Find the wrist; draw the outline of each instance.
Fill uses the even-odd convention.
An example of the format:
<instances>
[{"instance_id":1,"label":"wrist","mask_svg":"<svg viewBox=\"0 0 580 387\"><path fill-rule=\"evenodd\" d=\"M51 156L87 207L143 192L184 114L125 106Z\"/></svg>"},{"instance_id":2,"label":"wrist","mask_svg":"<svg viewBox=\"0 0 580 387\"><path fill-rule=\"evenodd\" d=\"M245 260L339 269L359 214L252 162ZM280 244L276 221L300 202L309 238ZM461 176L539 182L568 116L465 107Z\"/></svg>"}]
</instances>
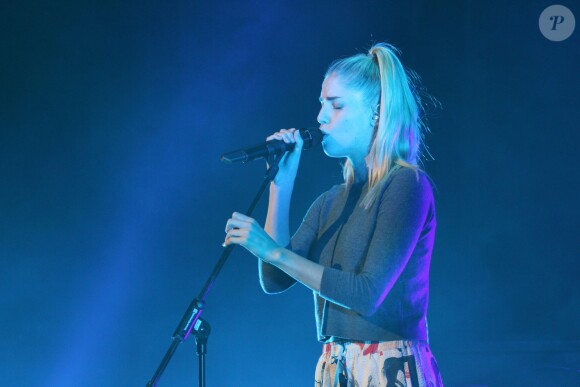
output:
<instances>
[{"instance_id":1,"label":"wrist","mask_svg":"<svg viewBox=\"0 0 580 387\"><path fill-rule=\"evenodd\" d=\"M277 181L275 180L270 183L270 193L273 194L281 194L285 193L292 192L294 187L294 180L288 181Z\"/></svg>"},{"instance_id":2,"label":"wrist","mask_svg":"<svg viewBox=\"0 0 580 387\"><path fill-rule=\"evenodd\" d=\"M264 257L264 261L271 264L276 265L280 264L283 260L286 249L282 247L277 247L273 249Z\"/></svg>"}]
</instances>

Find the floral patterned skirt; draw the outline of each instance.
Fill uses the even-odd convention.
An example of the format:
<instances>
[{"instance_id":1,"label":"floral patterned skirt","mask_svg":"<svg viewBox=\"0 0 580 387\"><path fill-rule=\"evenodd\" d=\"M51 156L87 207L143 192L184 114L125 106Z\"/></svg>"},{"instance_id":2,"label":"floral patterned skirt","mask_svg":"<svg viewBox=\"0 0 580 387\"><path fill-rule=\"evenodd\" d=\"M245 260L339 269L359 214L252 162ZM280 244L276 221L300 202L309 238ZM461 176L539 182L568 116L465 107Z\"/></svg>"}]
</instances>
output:
<instances>
[{"instance_id":1,"label":"floral patterned skirt","mask_svg":"<svg viewBox=\"0 0 580 387\"><path fill-rule=\"evenodd\" d=\"M427 343L416 341L359 342L346 341L335 341L324 345L322 354L319 359L316 369L315 380L315 387L400 387L404 386L437 387L442 387L443 385L436 361Z\"/></svg>"}]
</instances>

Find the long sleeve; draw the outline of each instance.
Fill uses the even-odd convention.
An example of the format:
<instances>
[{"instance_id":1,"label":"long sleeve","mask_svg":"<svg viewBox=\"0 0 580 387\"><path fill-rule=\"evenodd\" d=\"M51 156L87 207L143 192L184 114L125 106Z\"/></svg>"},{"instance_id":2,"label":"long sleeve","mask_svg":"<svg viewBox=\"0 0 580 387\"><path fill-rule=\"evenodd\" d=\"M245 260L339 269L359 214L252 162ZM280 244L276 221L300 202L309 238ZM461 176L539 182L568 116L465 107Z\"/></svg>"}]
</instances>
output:
<instances>
[{"instance_id":1,"label":"long sleeve","mask_svg":"<svg viewBox=\"0 0 580 387\"><path fill-rule=\"evenodd\" d=\"M310 249L317 236L317 232L319 227L320 213L324 200L325 194L321 194L310 207L296 233L292 236L290 244L286 248L303 257L308 258ZM279 269L272 265L259 260L259 268L260 282L263 289L266 293L278 293L286 290L296 283L296 280Z\"/></svg>"},{"instance_id":2,"label":"long sleeve","mask_svg":"<svg viewBox=\"0 0 580 387\"><path fill-rule=\"evenodd\" d=\"M384 301L405 268L417 245L430 214L434 211L432 189L426 176L404 167L395 173L379 200L379 205L376 222L372 235L348 235L349 240L364 243L370 238L365 254L356 270L344 270L344 268L326 267L323 273L320 296L329 301L352 310L364 316L372 316ZM342 251L343 256L348 255L349 251ZM357 232L351 229L350 233Z\"/></svg>"}]
</instances>

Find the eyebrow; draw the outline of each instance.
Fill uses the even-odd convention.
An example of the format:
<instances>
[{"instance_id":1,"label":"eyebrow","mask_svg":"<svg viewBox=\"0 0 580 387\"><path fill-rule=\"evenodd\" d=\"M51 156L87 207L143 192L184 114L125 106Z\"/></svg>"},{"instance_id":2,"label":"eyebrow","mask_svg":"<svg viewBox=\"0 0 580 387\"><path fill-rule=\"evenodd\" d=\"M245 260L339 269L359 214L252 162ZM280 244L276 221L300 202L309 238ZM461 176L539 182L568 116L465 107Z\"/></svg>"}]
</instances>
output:
<instances>
[{"instance_id":1,"label":"eyebrow","mask_svg":"<svg viewBox=\"0 0 580 387\"><path fill-rule=\"evenodd\" d=\"M329 101L334 101L334 100L342 98L343 97L337 96L333 96L331 97L327 97L326 100ZM325 98L319 97L319 101L322 102L324 99Z\"/></svg>"}]
</instances>

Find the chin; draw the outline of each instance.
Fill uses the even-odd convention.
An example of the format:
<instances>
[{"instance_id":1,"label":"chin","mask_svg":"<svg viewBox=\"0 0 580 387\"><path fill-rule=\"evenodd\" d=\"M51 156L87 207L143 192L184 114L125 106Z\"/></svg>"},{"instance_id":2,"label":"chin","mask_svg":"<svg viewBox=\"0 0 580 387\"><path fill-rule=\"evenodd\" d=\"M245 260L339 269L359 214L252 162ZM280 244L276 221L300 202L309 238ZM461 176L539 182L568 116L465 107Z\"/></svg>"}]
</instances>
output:
<instances>
[{"instance_id":1,"label":"chin","mask_svg":"<svg viewBox=\"0 0 580 387\"><path fill-rule=\"evenodd\" d=\"M329 146L326 142L322 142L322 147L325 154L330 157L333 157L332 153Z\"/></svg>"},{"instance_id":2,"label":"chin","mask_svg":"<svg viewBox=\"0 0 580 387\"><path fill-rule=\"evenodd\" d=\"M325 142L323 142L322 145L324 153L329 157L333 158L337 158L346 157L343 155L335 149L329 144Z\"/></svg>"}]
</instances>

